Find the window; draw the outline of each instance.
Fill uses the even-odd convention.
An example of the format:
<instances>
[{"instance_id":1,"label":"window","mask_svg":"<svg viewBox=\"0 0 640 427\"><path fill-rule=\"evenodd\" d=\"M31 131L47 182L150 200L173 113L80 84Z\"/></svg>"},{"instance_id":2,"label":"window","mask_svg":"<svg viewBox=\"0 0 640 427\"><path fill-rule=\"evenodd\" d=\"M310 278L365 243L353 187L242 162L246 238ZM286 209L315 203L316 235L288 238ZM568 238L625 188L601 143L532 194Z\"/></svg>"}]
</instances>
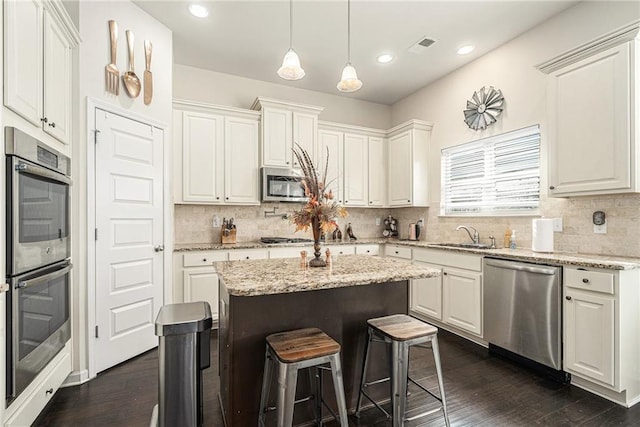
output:
<instances>
[{"instance_id":1,"label":"window","mask_svg":"<svg viewBox=\"0 0 640 427\"><path fill-rule=\"evenodd\" d=\"M441 215L459 215L464 216L538 214L540 190L540 140L539 125L534 125L526 128L456 146L443 149L441 159Z\"/></svg>"}]
</instances>

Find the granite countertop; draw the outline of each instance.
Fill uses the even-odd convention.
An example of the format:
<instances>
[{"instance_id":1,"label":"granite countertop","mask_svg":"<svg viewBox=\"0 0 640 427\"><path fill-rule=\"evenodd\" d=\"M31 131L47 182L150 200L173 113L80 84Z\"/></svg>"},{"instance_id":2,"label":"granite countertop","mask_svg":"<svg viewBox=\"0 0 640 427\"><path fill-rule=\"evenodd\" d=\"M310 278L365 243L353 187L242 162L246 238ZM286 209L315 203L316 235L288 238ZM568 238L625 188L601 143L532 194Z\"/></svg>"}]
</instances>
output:
<instances>
[{"instance_id":1,"label":"granite countertop","mask_svg":"<svg viewBox=\"0 0 640 427\"><path fill-rule=\"evenodd\" d=\"M350 245L373 244L391 244L403 246L434 249L465 253L470 253L493 257L524 261L541 264L557 264L616 270L631 270L640 269L640 258L610 255L580 254L563 252L545 253L534 252L529 249L511 249L507 248L495 249L485 249L450 247L433 242L403 240L384 238L370 238L351 241L331 241L323 242L322 245ZM313 243L265 244L259 242L245 242L233 244L209 244L205 243L179 244L174 246L174 252L213 250L224 250L262 248L289 247L311 247Z\"/></svg>"},{"instance_id":2,"label":"granite countertop","mask_svg":"<svg viewBox=\"0 0 640 427\"><path fill-rule=\"evenodd\" d=\"M405 261L375 256L345 255L334 257L331 267L301 267L299 258L259 260L228 261L213 263L230 295L237 296L255 296L317 290L373 284L439 276L440 270L416 264L409 264Z\"/></svg>"}]
</instances>

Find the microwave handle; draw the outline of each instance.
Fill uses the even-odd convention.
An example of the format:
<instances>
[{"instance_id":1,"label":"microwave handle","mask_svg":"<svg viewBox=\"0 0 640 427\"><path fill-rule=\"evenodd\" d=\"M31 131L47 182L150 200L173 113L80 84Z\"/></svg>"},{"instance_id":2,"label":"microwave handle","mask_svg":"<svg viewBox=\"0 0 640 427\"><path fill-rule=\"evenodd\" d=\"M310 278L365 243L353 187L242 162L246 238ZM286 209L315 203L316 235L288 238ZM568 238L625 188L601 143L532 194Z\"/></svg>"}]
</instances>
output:
<instances>
[{"instance_id":1,"label":"microwave handle","mask_svg":"<svg viewBox=\"0 0 640 427\"><path fill-rule=\"evenodd\" d=\"M21 160L17 160L16 159L14 169L19 172L23 172L39 176L63 183L67 185L71 185L71 179L59 173L54 172L46 168L30 163Z\"/></svg>"},{"instance_id":2,"label":"microwave handle","mask_svg":"<svg viewBox=\"0 0 640 427\"><path fill-rule=\"evenodd\" d=\"M63 268L51 272L42 276L37 277L32 279L20 281L15 285L16 289L20 289L39 285L47 281L55 279L69 273L72 268L72 264L68 263Z\"/></svg>"}]
</instances>

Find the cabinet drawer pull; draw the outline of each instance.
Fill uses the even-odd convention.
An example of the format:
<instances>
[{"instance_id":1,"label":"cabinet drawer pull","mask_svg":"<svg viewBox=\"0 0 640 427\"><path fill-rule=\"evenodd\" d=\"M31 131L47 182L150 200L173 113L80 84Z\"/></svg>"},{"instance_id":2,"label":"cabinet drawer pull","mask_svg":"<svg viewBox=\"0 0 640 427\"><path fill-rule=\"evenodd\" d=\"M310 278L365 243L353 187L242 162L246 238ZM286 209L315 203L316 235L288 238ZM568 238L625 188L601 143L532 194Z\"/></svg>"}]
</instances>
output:
<instances>
[{"instance_id":1,"label":"cabinet drawer pull","mask_svg":"<svg viewBox=\"0 0 640 427\"><path fill-rule=\"evenodd\" d=\"M395 251L395 254L399 254L399 252L397 251Z\"/></svg>"},{"instance_id":2,"label":"cabinet drawer pull","mask_svg":"<svg viewBox=\"0 0 640 427\"><path fill-rule=\"evenodd\" d=\"M207 259L205 258L204 257L202 261L204 262L207 262Z\"/></svg>"},{"instance_id":3,"label":"cabinet drawer pull","mask_svg":"<svg viewBox=\"0 0 640 427\"><path fill-rule=\"evenodd\" d=\"M583 277L582 282L586 284L589 283L589 279L585 278L584 279Z\"/></svg>"},{"instance_id":4,"label":"cabinet drawer pull","mask_svg":"<svg viewBox=\"0 0 640 427\"><path fill-rule=\"evenodd\" d=\"M566 300L571 301L572 299L572 297L570 296L566 296Z\"/></svg>"},{"instance_id":5,"label":"cabinet drawer pull","mask_svg":"<svg viewBox=\"0 0 640 427\"><path fill-rule=\"evenodd\" d=\"M411 202L411 200L407 200L407 202Z\"/></svg>"},{"instance_id":6,"label":"cabinet drawer pull","mask_svg":"<svg viewBox=\"0 0 640 427\"><path fill-rule=\"evenodd\" d=\"M246 256L247 261L249 259L251 258L248 256Z\"/></svg>"},{"instance_id":7,"label":"cabinet drawer pull","mask_svg":"<svg viewBox=\"0 0 640 427\"><path fill-rule=\"evenodd\" d=\"M49 394L53 394L54 391L53 388L49 388L49 389L45 391L45 395Z\"/></svg>"},{"instance_id":8,"label":"cabinet drawer pull","mask_svg":"<svg viewBox=\"0 0 640 427\"><path fill-rule=\"evenodd\" d=\"M549 188L550 190L554 190L555 188L555 186L550 186Z\"/></svg>"}]
</instances>

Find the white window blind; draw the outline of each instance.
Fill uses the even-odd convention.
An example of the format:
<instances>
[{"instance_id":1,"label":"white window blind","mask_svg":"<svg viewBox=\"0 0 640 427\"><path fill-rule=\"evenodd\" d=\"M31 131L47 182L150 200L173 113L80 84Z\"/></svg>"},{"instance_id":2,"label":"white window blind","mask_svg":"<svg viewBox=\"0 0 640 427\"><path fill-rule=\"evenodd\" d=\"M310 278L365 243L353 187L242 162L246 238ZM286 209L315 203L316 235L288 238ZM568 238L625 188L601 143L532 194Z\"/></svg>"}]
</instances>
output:
<instances>
[{"instance_id":1,"label":"white window blind","mask_svg":"<svg viewBox=\"0 0 640 427\"><path fill-rule=\"evenodd\" d=\"M540 140L539 125L529 127L480 140L443 149L441 157L441 215L512 215L537 213L539 205L540 185Z\"/></svg>"}]
</instances>

